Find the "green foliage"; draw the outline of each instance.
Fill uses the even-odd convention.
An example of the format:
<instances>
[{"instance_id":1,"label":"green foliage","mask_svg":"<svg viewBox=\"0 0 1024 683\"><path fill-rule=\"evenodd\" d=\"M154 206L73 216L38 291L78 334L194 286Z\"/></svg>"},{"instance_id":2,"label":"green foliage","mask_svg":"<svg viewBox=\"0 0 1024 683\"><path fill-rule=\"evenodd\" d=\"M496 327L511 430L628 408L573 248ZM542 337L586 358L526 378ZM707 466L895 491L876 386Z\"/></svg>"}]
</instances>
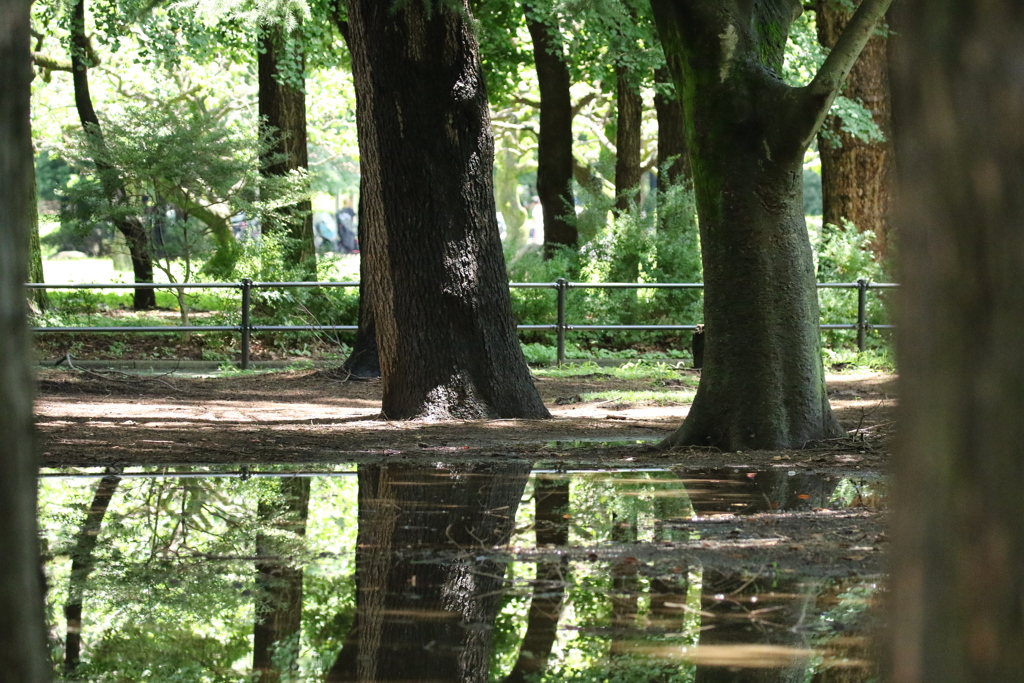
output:
<instances>
[{"instance_id":1,"label":"green foliage","mask_svg":"<svg viewBox=\"0 0 1024 683\"><path fill-rule=\"evenodd\" d=\"M354 287L326 287L322 288L261 288L252 290L253 324L276 325L354 325L358 324L359 289ZM303 281L307 278L301 266L285 266L283 255L293 240L284 235L272 233L244 243L241 255L231 275L232 280L248 279L265 282L286 282ZM335 332L296 332L273 335L271 343L293 350L304 339L321 337L342 348L347 348ZM330 262L321 261L318 265L321 280L329 280Z\"/></svg>"},{"instance_id":2,"label":"green foliage","mask_svg":"<svg viewBox=\"0 0 1024 683\"><path fill-rule=\"evenodd\" d=\"M842 227L826 224L812 238L815 254L818 282L852 283L860 279L877 282L887 281L887 277L870 248L875 235L870 231L859 231L851 222L845 221ZM856 322L858 308L856 288L841 289L825 288L818 290L822 324L851 324ZM888 308L889 290L869 290L867 294L867 320L872 325L888 324L890 320ZM824 346L836 348L851 348L857 333L847 330L822 330ZM889 343L888 337L872 333L867 336L868 344L873 348L885 348Z\"/></svg>"},{"instance_id":3,"label":"green foliage","mask_svg":"<svg viewBox=\"0 0 1024 683\"><path fill-rule=\"evenodd\" d=\"M227 107L208 108L205 98L192 92L144 104L131 104L104 122L102 135L98 129L89 130L72 141L63 154L86 172L64 192L65 206L61 221L83 231L91 230L95 223L142 219L154 237L149 251L169 259L185 259L186 274L191 270L189 261L208 251L210 239L216 241L219 253L210 261L218 274L224 274L237 252L228 217L240 212L255 215L290 205L306 193L306 178L301 174L265 177L259 172L268 161L260 161L261 155L272 147L270 137L259 139L226 124ZM125 193L114 196L111 189L123 185Z\"/></svg>"},{"instance_id":4,"label":"green foliage","mask_svg":"<svg viewBox=\"0 0 1024 683\"><path fill-rule=\"evenodd\" d=\"M786 58L783 71L784 80L790 85L801 86L810 82L827 56L827 50L818 42L815 24L815 12L805 12L792 24L789 41L786 47ZM830 116L838 117L843 131L866 143L882 141L886 139L880 128L876 125L870 112L862 103L841 95L836 98L830 111ZM841 146L840 140L827 125L822 127L820 134L834 146Z\"/></svg>"},{"instance_id":5,"label":"green foliage","mask_svg":"<svg viewBox=\"0 0 1024 683\"><path fill-rule=\"evenodd\" d=\"M47 151L43 150L37 155L35 163L37 188L37 192L39 200L46 200L50 201L58 199L58 192L65 188L72 176L74 171L63 159L53 156Z\"/></svg>"},{"instance_id":6,"label":"green foliage","mask_svg":"<svg viewBox=\"0 0 1024 683\"><path fill-rule=\"evenodd\" d=\"M553 282L562 277L575 281L652 283L669 282L700 282L702 278L698 237L692 193L683 187L672 187L659 198L657 212L645 212L637 208L615 217L611 213L612 199L580 192L587 209L576 218L583 243L578 253L563 249L546 261L536 252L509 259L509 277L512 282ZM567 320L577 324L694 324L702 321L702 295L700 289L594 289L572 288L567 293ZM521 324L554 323L556 318L556 296L552 289L513 289L513 312ZM573 341L581 346L595 344L621 346L657 339L665 335L623 332L607 333L578 331L572 333ZM551 334L537 334L532 341L550 340ZM541 348L530 349L540 362Z\"/></svg>"}]
</instances>

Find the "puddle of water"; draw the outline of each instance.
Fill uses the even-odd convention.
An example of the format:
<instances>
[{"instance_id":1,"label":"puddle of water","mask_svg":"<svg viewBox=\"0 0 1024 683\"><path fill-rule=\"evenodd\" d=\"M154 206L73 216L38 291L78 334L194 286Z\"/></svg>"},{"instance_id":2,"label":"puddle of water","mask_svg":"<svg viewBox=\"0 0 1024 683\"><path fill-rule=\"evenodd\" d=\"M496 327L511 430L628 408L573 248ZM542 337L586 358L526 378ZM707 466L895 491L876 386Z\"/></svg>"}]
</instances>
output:
<instances>
[{"instance_id":1,"label":"puddle of water","mask_svg":"<svg viewBox=\"0 0 1024 683\"><path fill-rule=\"evenodd\" d=\"M44 541L52 642L62 661L68 631L65 607L81 603L82 622L79 676L90 681L249 681L256 670L277 668L293 681L605 681L804 681L841 666L844 680L868 680L873 674L863 630L878 587L873 577L825 579L784 572L747 570L700 561L691 550L703 542L699 521L727 515L845 509L879 504L885 482L734 469L703 472L641 471L531 474L528 463L486 465L364 465L316 477L254 471L242 476L41 480L40 519ZM91 509L93 527L82 524Z\"/></svg>"}]
</instances>

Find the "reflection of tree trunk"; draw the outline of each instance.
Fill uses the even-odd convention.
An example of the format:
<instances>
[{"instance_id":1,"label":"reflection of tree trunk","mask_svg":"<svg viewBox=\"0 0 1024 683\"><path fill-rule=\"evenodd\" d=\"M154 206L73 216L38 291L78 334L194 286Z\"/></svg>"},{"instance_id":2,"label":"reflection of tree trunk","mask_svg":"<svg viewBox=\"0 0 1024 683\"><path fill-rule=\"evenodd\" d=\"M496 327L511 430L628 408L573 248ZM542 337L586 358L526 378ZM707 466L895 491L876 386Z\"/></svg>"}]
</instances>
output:
<instances>
[{"instance_id":1,"label":"reflection of tree trunk","mask_svg":"<svg viewBox=\"0 0 1024 683\"><path fill-rule=\"evenodd\" d=\"M0 183L0 252L6 263L0 270L0 320L4 321L0 341L0 439L4 450L0 463L0 538L3 544L3 559L0 563L0 669L0 680L22 683L40 683L50 679L49 664L45 646L43 606L36 514L37 453L33 443L32 416L33 376L30 358L31 341L25 318L24 278L27 272L28 247L27 202L32 147L29 123L31 67L29 60L30 1L0 2Z\"/></svg>"},{"instance_id":2,"label":"reflection of tree trunk","mask_svg":"<svg viewBox=\"0 0 1024 683\"><path fill-rule=\"evenodd\" d=\"M490 548L507 543L529 471L529 464L518 463L487 466L438 466L429 469L410 465L370 465L359 467L359 528L357 554L357 618L352 631L326 681L408 681L428 675L434 681L486 682L492 631L504 580L504 564L487 556Z\"/></svg>"},{"instance_id":3,"label":"reflection of tree trunk","mask_svg":"<svg viewBox=\"0 0 1024 683\"><path fill-rule=\"evenodd\" d=\"M70 27L72 48L71 57L75 103L83 129L102 146L102 134L98 117L94 108L89 87L88 70L91 65L92 48L85 30L85 0L76 0L71 7ZM136 217L125 217L114 220L115 227L125 236L132 260L135 282L153 282L153 264L149 249L148 236L141 221ZM95 161L107 200L114 206L124 202L126 194L122 180L110 166L100 159ZM155 308L155 291L151 289L135 289L133 299L133 307L137 310Z\"/></svg>"},{"instance_id":4,"label":"reflection of tree trunk","mask_svg":"<svg viewBox=\"0 0 1024 683\"><path fill-rule=\"evenodd\" d=\"M728 575L705 571L703 583L702 608L702 618L695 683L802 683L805 679L808 657L792 650L806 650L805 638L796 629L802 617L806 601L796 596L799 586L795 580L771 581L771 592L765 592L760 582L738 575ZM764 667L762 657L750 664L761 662L762 666L745 666L741 659L739 665L718 663L717 654L726 652L717 648L736 647L735 657L742 656L741 647L749 644L776 646L780 649L772 667ZM759 597L755 603L750 600L753 596Z\"/></svg>"},{"instance_id":5,"label":"reflection of tree trunk","mask_svg":"<svg viewBox=\"0 0 1024 683\"><path fill-rule=\"evenodd\" d=\"M258 683L269 683L280 680L281 672L277 669L283 661L293 667L299 651L299 638L302 620L303 588L303 570L289 565L286 540L284 547L274 535L261 533L256 538L256 554L260 559L256 563L257 608L254 628L253 671L259 673ZM278 481L281 500L259 502L258 516L276 530L304 537L306 528L311 479L307 477L286 477ZM287 654L282 653L282 648L288 648Z\"/></svg>"},{"instance_id":6,"label":"reflection of tree trunk","mask_svg":"<svg viewBox=\"0 0 1024 683\"><path fill-rule=\"evenodd\" d=\"M93 499L78 534L75 547L72 553L72 562L67 601L64 608L67 625L65 652L65 673L72 676L80 660L83 601L86 582L94 567L94 552L105 514L121 479L117 474L111 473L101 479L94 493Z\"/></svg>"},{"instance_id":7,"label":"reflection of tree trunk","mask_svg":"<svg viewBox=\"0 0 1024 683\"><path fill-rule=\"evenodd\" d=\"M808 510L825 507L840 479L817 474L801 472L792 476L781 470L751 472L747 470L723 468L701 472L686 472L680 474L686 481L694 511L699 515L722 513L754 513L758 512ZM701 481L708 483L708 489L701 489Z\"/></svg>"},{"instance_id":8,"label":"reflection of tree trunk","mask_svg":"<svg viewBox=\"0 0 1024 683\"><path fill-rule=\"evenodd\" d=\"M610 650L611 655L627 654L628 650L625 635L635 628L638 610L639 586L639 563L636 557L626 556L613 563L611 567L612 581L612 592L611 596L612 608L612 636ZM635 519L630 522L613 519L612 536L613 543L627 543L637 541L637 527Z\"/></svg>"},{"instance_id":9,"label":"reflection of tree trunk","mask_svg":"<svg viewBox=\"0 0 1024 683\"><path fill-rule=\"evenodd\" d=\"M878 659L873 649L873 638L862 632L866 622L880 615L873 616L869 613L879 607L869 601L867 613L853 617L853 624L845 620L833 623L834 639L826 637L816 643L816 647L828 661L814 675L809 683L865 683L882 680ZM834 608L841 598L842 594L856 586L863 579L846 579L831 584L819 595L816 611L821 613Z\"/></svg>"},{"instance_id":10,"label":"reflection of tree trunk","mask_svg":"<svg viewBox=\"0 0 1024 683\"><path fill-rule=\"evenodd\" d=\"M527 621L527 627L516 663L504 683L524 683L528 677L535 679L543 674L557 635L557 627L565 597L565 586L567 582L568 563L560 561L539 561ZM569 520L568 516L570 484L568 479L554 479L538 476L535 480L535 524L537 547L564 547L568 545Z\"/></svg>"}]
</instances>

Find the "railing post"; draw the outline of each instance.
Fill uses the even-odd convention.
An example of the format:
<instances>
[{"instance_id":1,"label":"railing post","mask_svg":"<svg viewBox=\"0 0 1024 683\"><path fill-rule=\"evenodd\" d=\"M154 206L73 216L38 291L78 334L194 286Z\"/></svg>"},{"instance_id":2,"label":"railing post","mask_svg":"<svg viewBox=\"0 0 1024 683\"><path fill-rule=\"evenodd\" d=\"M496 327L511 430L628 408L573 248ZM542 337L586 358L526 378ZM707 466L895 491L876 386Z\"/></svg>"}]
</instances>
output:
<instances>
[{"instance_id":1,"label":"railing post","mask_svg":"<svg viewBox=\"0 0 1024 683\"><path fill-rule=\"evenodd\" d=\"M866 312L866 297L867 291L870 285L869 281L864 279L857 279L858 291L858 308L857 331L857 343L858 351L863 352L865 349L865 339L867 327Z\"/></svg>"},{"instance_id":2,"label":"railing post","mask_svg":"<svg viewBox=\"0 0 1024 683\"><path fill-rule=\"evenodd\" d=\"M241 322L241 369L245 370L249 368L250 352L250 297L252 282L249 278L245 278L241 281L242 299Z\"/></svg>"},{"instance_id":3,"label":"railing post","mask_svg":"<svg viewBox=\"0 0 1024 683\"><path fill-rule=\"evenodd\" d=\"M557 366L563 366L565 359L565 333L566 329L565 316L566 293L568 288L568 281L564 278L560 278L556 281L557 303L557 316L556 327L557 349Z\"/></svg>"}]
</instances>

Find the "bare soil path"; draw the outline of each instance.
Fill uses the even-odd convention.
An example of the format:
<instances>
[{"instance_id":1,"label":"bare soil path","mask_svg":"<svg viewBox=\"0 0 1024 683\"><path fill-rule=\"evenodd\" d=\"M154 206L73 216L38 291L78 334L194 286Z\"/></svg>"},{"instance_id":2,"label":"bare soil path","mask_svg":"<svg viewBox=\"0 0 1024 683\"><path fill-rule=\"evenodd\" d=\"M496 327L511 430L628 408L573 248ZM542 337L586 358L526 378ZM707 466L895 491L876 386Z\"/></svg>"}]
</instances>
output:
<instances>
[{"instance_id":1,"label":"bare soil path","mask_svg":"<svg viewBox=\"0 0 1024 683\"><path fill-rule=\"evenodd\" d=\"M895 399L895 377L878 373L831 375L828 382L834 409L851 437L798 451L723 454L713 451L659 451L653 446L678 426L688 410L692 387L662 381L614 379L602 373L565 379L540 377L534 380L553 416L551 420L396 422L381 417L379 383L339 380L320 370L209 378L165 376L159 378L62 370L41 371L36 411L44 467L185 464L318 463L361 462L420 454L450 458L508 456L608 465L628 463L704 467L738 464L763 467L790 462L822 471L884 470ZM655 389L663 395L658 402L582 400L589 393L601 391L643 392Z\"/></svg>"}]
</instances>

